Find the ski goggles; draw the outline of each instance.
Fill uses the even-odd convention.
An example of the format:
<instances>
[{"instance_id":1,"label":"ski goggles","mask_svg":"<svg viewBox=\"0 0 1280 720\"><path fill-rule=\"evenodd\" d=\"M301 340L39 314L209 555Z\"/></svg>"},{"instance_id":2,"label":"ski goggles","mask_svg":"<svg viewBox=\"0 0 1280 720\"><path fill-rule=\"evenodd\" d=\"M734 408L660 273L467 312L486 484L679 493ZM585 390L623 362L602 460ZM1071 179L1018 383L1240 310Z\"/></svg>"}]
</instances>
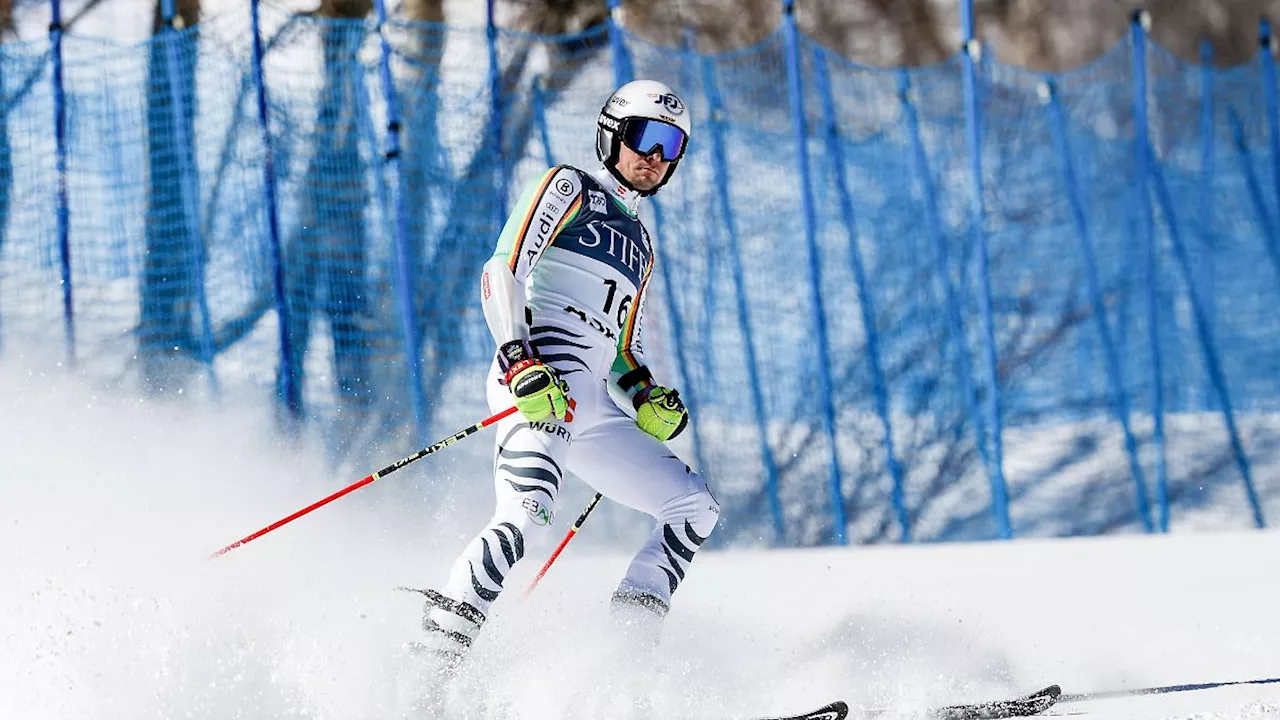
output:
<instances>
[{"instance_id":1,"label":"ski goggles","mask_svg":"<svg viewBox=\"0 0 1280 720\"><path fill-rule=\"evenodd\" d=\"M643 118L627 118L621 122L621 139L626 146L641 155L647 156L660 149L662 160L672 162L680 159L684 151L687 137L683 130L672 124L663 121Z\"/></svg>"}]
</instances>

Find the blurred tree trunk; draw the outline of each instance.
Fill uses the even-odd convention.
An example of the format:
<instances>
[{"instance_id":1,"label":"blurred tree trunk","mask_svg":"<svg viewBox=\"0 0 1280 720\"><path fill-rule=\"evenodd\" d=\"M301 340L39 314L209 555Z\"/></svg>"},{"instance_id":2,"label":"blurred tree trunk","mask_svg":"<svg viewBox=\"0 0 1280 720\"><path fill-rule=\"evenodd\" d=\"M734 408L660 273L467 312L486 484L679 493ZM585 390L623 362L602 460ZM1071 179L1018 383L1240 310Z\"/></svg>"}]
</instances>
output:
<instances>
[{"instance_id":1,"label":"blurred tree trunk","mask_svg":"<svg viewBox=\"0 0 1280 720\"><path fill-rule=\"evenodd\" d=\"M198 233L198 218L189 217L190 210L198 206L198 184L194 138L196 51L194 34L178 32L198 22L200 15L200 0L176 0L177 10L172 30L165 25L158 0L153 15L153 38L149 45L146 96L148 139L148 186L145 237L146 252L142 278L140 323L137 340L142 361L143 387L157 393L181 387L194 365L186 358L197 353L198 345L195 328L197 289L203 279L196 274L204 248Z\"/></svg>"},{"instance_id":2,"label":"blurred tree trunk","mask_svg":"<svg viewBox=\"0 0 1280 720\"><path fill-rule=\"evenodd\" d=\"M286 277L286 304L290 319L292 366L299 384L305 383L304 360L310 342L312 317L319 310L328 321L333 347L333 376L341 414L357 421L372 398L369 382L367 343L368 292L366 273L367 238L365 212L370 200L366 185L368 170L360 154L362 106L370 100L364 95L358 54L367 34L362 20L371 12L371 0L323 0L317 12L322 52L322 85L315 100L319 109L305 145L312 151L299 188L300 221L295 235L287 242Z\"/></svg>"}]
</instances>

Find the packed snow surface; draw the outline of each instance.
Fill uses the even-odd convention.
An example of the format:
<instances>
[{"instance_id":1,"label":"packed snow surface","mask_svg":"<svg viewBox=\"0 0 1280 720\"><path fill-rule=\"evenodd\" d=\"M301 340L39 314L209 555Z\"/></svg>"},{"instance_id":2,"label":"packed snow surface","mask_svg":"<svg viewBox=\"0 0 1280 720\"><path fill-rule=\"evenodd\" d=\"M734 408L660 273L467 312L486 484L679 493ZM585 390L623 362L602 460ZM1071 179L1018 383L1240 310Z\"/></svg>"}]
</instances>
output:
<instances>
[{"instance_id":1,"label":"packed snow surface","mask_svg":"<svg viewBox=\"0 0 1280 720\"><path fill-rule=\"evenodd\" d=\"M93 389L62 371L34 372L10 361L0 368L0 719L408 718L419 689L416 661L404 647L419 634L420 599L395 587L433 585L488 513L488 478L473 471L492 438L468 440L214 560L209 553L417 449L388 445L382 462L358 468L327 462L321 438L285 443L270 427L270 413L250 402L160 402ZM594 514L533 596L522 603L519 593L551 548L531 547L446 700L450 718L740 718L813 709L835 699L892 716L928 706L1003 697L1058 683L1068 696L1100 696L1061 703L1051 714L1101 718L1280 718L1280 534L1264 531L791 550L704 550L678 594L658 653L642 656L610 640L606 600L625 567L632 536L615 532L616 510ZM572 523L586 490L568 490L556 524Z\"/></svg>"}]
</instances>

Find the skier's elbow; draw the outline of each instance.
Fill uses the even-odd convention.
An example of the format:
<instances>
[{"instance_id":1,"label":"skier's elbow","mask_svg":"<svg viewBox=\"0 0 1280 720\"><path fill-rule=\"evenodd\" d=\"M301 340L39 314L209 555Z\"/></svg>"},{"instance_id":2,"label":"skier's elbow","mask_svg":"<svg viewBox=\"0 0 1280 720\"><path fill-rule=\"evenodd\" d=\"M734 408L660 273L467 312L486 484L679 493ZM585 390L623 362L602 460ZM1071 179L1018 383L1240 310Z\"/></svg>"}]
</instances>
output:
<instances>
[{"instance_id":1,"label":"skier's elbow","mask_svg":"<svg viewBox=\"0 0 1280 720\"><path fill-rule=\"evenodd\" d=\"M485 263L482 268L480 280L481 297L483 301L488 301L496 294L504 294L504 290L518 284L511 270L503 258L496 256Z\"/></svg>"}]
</instances>

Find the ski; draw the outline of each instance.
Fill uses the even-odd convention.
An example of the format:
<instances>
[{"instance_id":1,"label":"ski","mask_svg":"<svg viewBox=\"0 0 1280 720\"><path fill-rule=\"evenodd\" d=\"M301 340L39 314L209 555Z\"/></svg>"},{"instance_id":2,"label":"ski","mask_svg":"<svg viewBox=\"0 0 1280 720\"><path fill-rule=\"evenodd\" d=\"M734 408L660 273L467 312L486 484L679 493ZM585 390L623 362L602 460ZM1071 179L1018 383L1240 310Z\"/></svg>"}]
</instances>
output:
<instances>
[{"instance_id":1,"label":"ski","mask_svg":"<svg viewBox=\"0 0 1280 720\"><path fill-rule=\"evenodd\" d=\"M956 705L938 708L929 712L928 717L937 720L992 720L1004 718L1026 717L1037 715L1047 710L1055 704L1061 694L1061 688L1057 685L1052 685L1034 693L1013 699L964 705Z\"/></svg>"},{"instance_id":2,"label":"ski","mask_svg":"<svg viewBox=\"0 0 1280 720\"><path fill-rule=\"evenodd\" d=\"M999 720L1009 718L1028 717L1040 714L1052 707L1061 695L1061 688L1056 684L1018 698L978 703L951 705L915 712L884 708L871 710L865 713L865 717L876 717L896 714L905 717L924 718L928 720ZM764 717L753 720L846 720L849 716L849 706L843 701L836 701L811 712L799 715Z\"/></svg>"},{"instance_id":3,"label":"ski","mask_svg":"<svg viewBox=\"0 0 1280 720\"><path fill-rule=\"evenodd\" d=\"M823 707L808 713L798 715L776 716L761 718L756 718L753 720L845 720L849 713L849 706L843 701L835 701Z\"/></svg>"}]
</instances>

